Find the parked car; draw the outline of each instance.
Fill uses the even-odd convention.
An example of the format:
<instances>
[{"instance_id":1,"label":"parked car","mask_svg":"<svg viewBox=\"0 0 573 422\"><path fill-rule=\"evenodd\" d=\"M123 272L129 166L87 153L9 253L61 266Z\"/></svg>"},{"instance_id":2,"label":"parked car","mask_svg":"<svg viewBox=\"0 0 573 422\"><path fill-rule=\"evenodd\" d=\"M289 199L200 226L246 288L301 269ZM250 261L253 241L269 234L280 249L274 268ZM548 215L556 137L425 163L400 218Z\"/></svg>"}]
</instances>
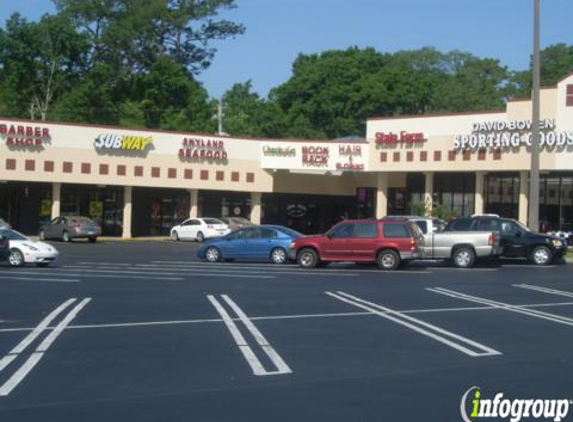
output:
<instances>
[{"instance_id":1,"label":"parked car","mask_svg":"<svg viewBox=\"0 0 573 422\"><path fill-rule=\"evenodd\" d=\"M456 267L465 268L469 268L473 266L477 259L485 258L496 257L502 253L499 234L493 230L489 231L463 231L457 232L453 231L441 232L442 229L440 220L430 217L413 217L410 221L415 222L420 228L424 237L421 259L426 260L433 260L442 259L451 260Z\"/></svg>"},{"instance_id":2,"label":"parked car","mask_svg":"<svg viewBox=\"0 0 573 422\"><path fill-rule=\"evenodd\" d=\"M203 242L206 239L225 236L231 232L227 224L218 219L212 218L190 218L180 224L173 227L170 234L173 241L186 240L194 240L199 242Z\"/></svg>"},{"instance_id":3,"label":"parked car","mask_svg":"<svg viewBox=\"0 0 573 422\"><path fill-rule=\"evenodd\" d=\"M11 228L10 224L6 222L6 221L1 218L0 219L0 229L11 229Z\"/></svg>"},{"instance_id":4,"label":"parked car","mask_svg":"<svg viewBox=\"0 0 573 422\"><path fill-rule=\"evenodd\" d=\"M289 250L289 258L296 261L302 268L311 268L331 262L375 262L382 270L395 270L405 261L420 258L423 245L423 237L417 225L404 219L392 219L390 220L344 220L333 227L324 235L302 237L293 242Z\"/></svg>"},{"instance_id":5,"label":"parked car","mask_svg":"<svg viewBox=\"0 0 573 422\"><path fill-rule=\"evenodd\" d=\"M4 235L0 235L0 261L4 261L9 259L10 254L10 242L8 238L3 236Z\"/></svg>"},{"instance_id":6,"label":"parked car","mask_svg":"<svg viewBox=\"0 0 573 422\"><path fill-rule=\"evenodd\" d=\"M206 241L197 252L197 258L213 262L224 260L269 260L277 264L285 264L288 260L288 250L291 243L302 236L299 232L293 230L282 226L265 225L248 227L234 231L221 238Z\"/></svg>"},{"instance_id":7,"label":"parked car","mask_svg":"<svg viewBox=\"0 0 573 422\"><path fill-rule=\"evenodd\" d=\"M224 223L228 225L229 229L233 230L237 230L245 227L252 226L253 226L253 223L249 220L245 218L241 217L221 217L220 220L224 222Z\"/></svg>"},{"instance_id":8,"label":"parked car","mask_svg":"<svg viewBox=\"0 0 573 422\"><path fill-rule=\"evenodd\" d=\"M87 238L92 243L96 242L98 237L101 235L101 227L90 218L78 216L62 216L54 218L51 222L42 226L39 230L39 238L41 241L49 239L55 239L67 242L77 238Z\"/></svg>"},{"instance_id":9,"label":"parked car","mask_svg":"<svg viewBox=\"0 0 573 422\"><path fill-rule=\"evenodd\" d=\"M567 245L565 241L557 237L544 234L534 233L527 227L514 219L502 218L495 216L476 216L469 218L462 218L451 221L444 231L495 231L499 233L502 250L502 256L507 257L522 258L526 258L537 265L547 265L564 256L567 252Z\"/></svg>"},{"instance_id":10,"label":"parked car","mask_svg":"<svg viewBox=\"0 0 573 422\"><path fill-rule=\"evenodd\" d=\"M34 241L14 230L8 229L0 229L0 236L9 240L10 252L8 259L9 265L15 267L20 267L27 263L33 263L40 267L44 267L55 261L60 253L52 246L43 242Z\"/></svg>"}]
</instances>

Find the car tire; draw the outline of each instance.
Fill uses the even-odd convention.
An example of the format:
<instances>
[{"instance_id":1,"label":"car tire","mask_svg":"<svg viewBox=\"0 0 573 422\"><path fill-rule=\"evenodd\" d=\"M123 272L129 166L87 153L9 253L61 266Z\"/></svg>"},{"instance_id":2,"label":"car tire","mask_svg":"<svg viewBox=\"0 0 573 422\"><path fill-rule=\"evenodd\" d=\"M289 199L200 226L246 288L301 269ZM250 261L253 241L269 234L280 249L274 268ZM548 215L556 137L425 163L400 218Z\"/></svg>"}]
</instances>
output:
<instances>
[{"instance_id":1,"label":"car tire","mask_svg":"<svg viewBox=\"0 0 573 422\"><path fill-rule=\"evenodd\" d=\"M45 239L45 234L44 230L40 230L39 232L39 236L38 236L40 241L44 241Z\"/></svg>"},{"instance_id":2,"label":"car tire","mask_svg":"<svg viewBox=\"0 0 573 422\"><path fill-rule=\"evenodd\" d=\"M23 254L20 250L13 248L15 249L11 249L10 254L8 260L9 265L12 267L20 267L24 266L25 262L25 259Z\"/></svg>"},{"instance_id":3,"label":"car tire","mask_svg":"<svg viewBox=\"0 0 573 422\"><path fill-rule=\"evenodd\" d=\"M270 254L271 260L271 261L276 264L285 264L288 260L288 256L286 250L282 248L278 247L273 249L272 250Z\"/></svg>"},{"instance_id":4,"label":"car tire","mask_svg":"<svg viewBox=\"0 0 573 422\"><path fill-rule=\"evenodd\" d=\"M205 252L205 257L206 261L214 263L215 262L217 262L221 260L221 254L218 248L212 246L208 248L207 248Z\"/></svg>"},{"instance_id":5,"label":"car tire","mask_svg":"<svg viewBox=\"0 0 573 422\"><path fill-rule=\"evenodd\" d=\"M533 264L541 266L546 265L550 265L553 260L553 254L551 250L545 246L541 245L534 248L531 254L530 258Z\"/></svg>"},{"instance_id":6,"label":"car tire","mask_svg":"<svg viewBox=\"0 0 573 422\"><path fill-rule=\"evenodd\" d=\"M319 256L315 250L309 248L305 248L300 251L297 255L297 261L298 265L302 268L308 269L315 268L319 263Z\"/></svg>"},{"instance_id":7,"label":"car tire","mask_svg":"<svg viewBox=\"0 0 573 422\"><path fill-rule=\"evenodd\" d=\"M42 262L34 264L38 267L44 268L49 266L51 264L48 262Z\"/></svg>"},{"instance_id":8,"label":"car tire","mask_svg":"<svg viewBox=\"0 0 573 422\"><path fill-rule=\"evenodd\" d=\"M65 230L62 234L62 241L65 242L70 242L71 240L71 239L68 232L66 231Z\"/></svg>"},{"instance_id":9,"label":"car tire","mask_svg":"<svg viewBox=\"0 0 573 422\"><path fill-rule=\"evenodd\" d=\"M89 243L96 243L97 241L97 237L89 237L88 239Z\"/></svg>"},{"instance_id":10,"label":"car tire","mask_svg":"<svg viewBox=\"0 0 573 422\"><path fill-rule=\"evenodd\" d=\"M202 232L198 232L196 237L198 242L201 243L204 241L204 234Z\"/></svg>"},{"instance_id":11,"label":"car tire","mask_svg":"<svg viewBox=\"0 0 573 422\"><path fill-rule=\"evenodd\" d=\"M172 231L171 236L171 240L174 241L179 241L180 239L180 238L177 231Z\"/></svg>"},{"instance_id":12,"label":"car tire","mask_svg":"<svg viewBox=\"0 0 573 422\"><path fill-rule=\"evenodd\" d=\"M457 268L471 268L474 264L476 259L476 255L473 249L469 247L460 247L455 250L452 255L452 259L454 264Z\"/></svg>"},{"instance_id":13,"label":"car tire","mask_svg":"<svg viewBox=\"0 0 573 422\"><path fill-rule=\"evenodd\" d=\"M383 270L390 271L396 270L400 266L401 262L400 256L393 250L383 250L378 254L377 259L377 263L379 268Z\"/></svg>"}]
</instances>

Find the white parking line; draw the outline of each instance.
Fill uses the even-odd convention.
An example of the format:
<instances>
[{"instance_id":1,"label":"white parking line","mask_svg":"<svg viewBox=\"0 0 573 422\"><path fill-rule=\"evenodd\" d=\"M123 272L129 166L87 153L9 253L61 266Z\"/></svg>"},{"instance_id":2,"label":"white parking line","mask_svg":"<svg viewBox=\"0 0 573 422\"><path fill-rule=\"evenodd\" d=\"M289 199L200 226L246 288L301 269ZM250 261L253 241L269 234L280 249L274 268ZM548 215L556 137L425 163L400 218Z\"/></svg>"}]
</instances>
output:
<instances>
[{"instance_id":1,"label":"white parking line","mask_svg":"<svg viewBox=\"0 0 573 422\"><path fill-rule=\"evenodd\" d=\"M125 275L118 275L98 274L88 273L90 274L82 273L57 272L61 270L51 269L49 274L54 276L73 277L79 277L100 278L123 279L135 279L158 280L168 280L179 281L186 279L182 277L149 277L145 276ZM18 274L25 274L30 275L41 274L45 274L45 271L40 273L39 271L18 271ZM39 280L41 279L35 278L32 280Z\"/></svg>"},{"instance_id":2,"label":"white parking line","mask_svg":"<svg viewBox=\"0 0 573 422\"><path fill-rule=\"evenodd\" d=\"M516 284L512 285L515 287L536 291L551 294L560 296L569 297L573 298L573 292L570 292L552 289L539 286L523 284Z\"/></svg>"},{"instance_id":3,"label":"white parking line","mask_svg":"<svg viewBox=\"0 0 573 422\"><path fill-rule=\"evenodd\" d=\"M269 371L265 370L262 364L246 341L233 320L225 309L213 295L206 296L220 315L230 332L233 338L246 360L252 368L254 375L261 376L289 374L293 372L267 340L235 302L226 295L222 295L222 297L236 314L254 338L261 348L273 363L277 369L276 371Z\"/></svg>"},{"instance_id":4,"label":"white parking line","mask_svg":"<svg viewBox=\"0 0 573 422\"><path fill-rule=\"evenodd\" d=\"M502 353L482 344L433 325L383 306L359 298L343 292L338 291L336 294L331 292L325 292L326 294L339 300L355 306L372 312L382 317L390 320L428 337L447 345L471 357L480 357L501 355ZM475 350L468 348L473 347Z\"/></svg>"},{"instance_id":5,"label":"white parking line","mask_svg":"<svg viewBox=\"0 0 573 422\"><path fill-rule=\"evenodd\" d=\"M217 265L203 264L191 266L170 266L166 267L147 264L137 264L131 267L114 268L113 266L99 267L92 267L73 265L62 267L72 269L88 269L100 272L104 270L122 273L129 273L135 271L138 273L153 273L153 271L161 271L166 270L173 274L181 274L194 275L199 273L218 274L243 274L241 275L253 274L257 275L261 273L262 268L258 267L252 267L238 266L226 264L222 265ZM292 267L287 267L283 269L278 269L269 264L264 272L268 274L297 275L305 274L316 276L356 277L360 274L352 273L339 273L332 271L326 271L322 270L314 271L308 271L298 270Z\"/></svg>"},{"instance_id":6,"label":"white parking line","mask_svg":"<svg viewBox=\"0 0 573 422\"><path fill-rule=\"evenodd\" d=\"M0 279L17 280L32 281L53 282L57 282L76 283L81 281L82 280L76 279L58 279L52 278L38 277L40 278L32 277L24 277L16 275L14 276L0 276ZM69 275L65 275L66 278Z\"/></svg>"},{"instance_id":7,"label":"white parking line","mask_svg":"<svg viewBox=\"0 0 573 422\"><path fill-rule=\"evenodd\" d=\"M534 317L566 325L573 326L573 319L532 309L527 309L521 306L508 304L506 303L469 295L462 293L438 287L439 288L427 288L426 290L454 298L487 305L496 308Z\"/></svg>"},{"instance_id":8,"label":"white parking line","mask_svg":"<svg viewBox=\"0 0 573 422\"><path fill-rule=\"evenodd\" d=\"M217 277L226 278L249 278L264 279L275 278L275 276L267 275L260 275L260 271L252 274L240 273L235 274L228 272L206 272L201 272L186 273L187 275L192 276ZM138 275L142 274L155 275L159 275L166 276L164 275L176 276L186 272L178 271L180 272L150 271L144 269L136 271L119 269L112 269L108 270L100 269L95 269L89 268L90 273L117 274ZM81 266L67 266L58 271L66 272L75 271L81 269L88 269Z\"/></svg>"},{"instance_id":9,"label":"white parking line","mask_svg":"<svg viewBox=\"0 0 573 422\"><path fill-rule=\"evenodd\" d=\"M57 316L69 306L77 300L75 298L71 298L59 306L44 318L26 337L5 356L0 361L0 372L7 366L22 352L42 333Z\"/></svg>"},{"instance_id":10,"label":"white parking line","mask_svg":"<svg viewBox=\"0 0 573 422\"><path fill-rule=\"evenodd\" d=\"M69 324L77 315L91 300L91 298L85 298L70 311L66 316L39 345L31 356L24 363L0 388L0 396L8 396L30 372L42 358L46 352L56 339L65 329Z\"/></svg>"}]
</instances>

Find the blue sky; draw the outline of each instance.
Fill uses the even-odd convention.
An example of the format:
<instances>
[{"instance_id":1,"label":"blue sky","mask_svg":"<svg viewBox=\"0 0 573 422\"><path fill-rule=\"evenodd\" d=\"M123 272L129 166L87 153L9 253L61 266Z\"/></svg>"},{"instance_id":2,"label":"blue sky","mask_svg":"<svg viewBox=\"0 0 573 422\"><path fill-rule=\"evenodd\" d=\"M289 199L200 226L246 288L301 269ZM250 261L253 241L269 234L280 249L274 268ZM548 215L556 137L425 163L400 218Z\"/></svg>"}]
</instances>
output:
<instances>
[{"instance_id":1,"label":"blue sky","mask_svg":"<svg viewBox=\"0 0 573 422\"><path fill-rule=\"evenodd\" d=\"M222 17L244 24L247 29L245 34L234 39L216 43L218 53L212 66L198 77L213 97L220 96L235 83L251 79L255 90L265 96L271 88L287 80L290 76L292 63L299 53L314 53L330 49L344 49L350 46L372 47L385 52L433 46L443 51L457 49L470 52L478 56L495 58L512 69L519 70L527 67L532 48L532 18L533 0L270 0L236 0L237 8L223 13ZM560 42L573 45L573 0L542 0L542 46ZM7 16L16 11L34 21L44 13L53 11L52 0L0 0L0 22L4 22Z\"/></svg>"}]
</instances>

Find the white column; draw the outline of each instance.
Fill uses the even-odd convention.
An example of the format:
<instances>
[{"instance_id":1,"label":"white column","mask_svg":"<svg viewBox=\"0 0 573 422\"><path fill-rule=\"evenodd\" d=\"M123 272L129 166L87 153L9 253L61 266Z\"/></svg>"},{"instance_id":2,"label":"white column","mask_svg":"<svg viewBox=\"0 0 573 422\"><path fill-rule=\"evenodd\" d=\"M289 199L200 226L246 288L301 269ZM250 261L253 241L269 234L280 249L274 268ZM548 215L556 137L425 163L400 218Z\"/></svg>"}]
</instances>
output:
<instances>
[{"instance_id":1,"label":"white column","mask_svg":"<svg viewBox=\"0 0 573 422\"><path fill-rule=\"evenodd\" d=\"M124 186L124 195L123 218L123 228L122 237L125 239L130 239L132 236L131 228L132 224L132 186Z\"/></svg>"},{"instance_id":2,"label":"white column","mask_svg":"<svg viewBox=\"0 0 573 422\"><path fill-rule=\"evenodd\" d=\"M527 225L528 223L528 211L529 203L528 199L529 185L529 171L521 171L520 174L519 197L519 220L522 224Z\"/></svg>"},{"instance_id":3,"label":"white column","mask_svg":"<svg viewBox=\"0 0 573 422\"><path fill-rule=\"evenodd\" d=\"M259 192L252 192L251 195L251 210L250 219L253 224L260 224L261 222L261 202L262 194Z\"/></svg>"},{"instance_id":4,"label":"white column","mask_svg":"<svg viewBox=\"0 0 573 422\"><path fill-rule=\"evenodd\" d=\"M198 203L199 191L196 189L191 189L189 190L190 194L190 207L189 218L197 218L198 216Z\"/></svg>"},{"instance_id":5,"label":"white column","mask_svg":"<svg viewBox=\"0 0 573 422\"><path fill-rule=\"evenodd\" d=\"M476 172L475 187L474 211L475 214L483 214L485 209L484 204L484 188L485 172L481 171Z\"/></svg>"},{"instance_id":6,"label":"white column","mask_svg":"<svg viewBox=\"0 0 573 422\"><path fill-rule=\"evenodd\" d=\"M425 189L424 200L425 214L430 217L433 207L433 201L434 179L434 172L425 172Z\"/></svg>"},{"instance_id":7,"label":"white column","mask_svg":"<svg viewBox=\"0 0 573 422\"><path fill-rule=\"evenodd\" d=\"M389 173L379 173L377 176L377 181L376 204L376 218L380 219L381 218L387 215L388 201L388 195Z\"/></svg>"},{"instance_id":8,"label":"white column","mask_svg":"<svg viewBox=\"0 0 573 422\"><path fill-rule=\"evenodd\" d=\"M51 214L51 218L53 219L60 216L61 193L61 183L52 183L52 199Z\"/></svg>"}]
</instances>

